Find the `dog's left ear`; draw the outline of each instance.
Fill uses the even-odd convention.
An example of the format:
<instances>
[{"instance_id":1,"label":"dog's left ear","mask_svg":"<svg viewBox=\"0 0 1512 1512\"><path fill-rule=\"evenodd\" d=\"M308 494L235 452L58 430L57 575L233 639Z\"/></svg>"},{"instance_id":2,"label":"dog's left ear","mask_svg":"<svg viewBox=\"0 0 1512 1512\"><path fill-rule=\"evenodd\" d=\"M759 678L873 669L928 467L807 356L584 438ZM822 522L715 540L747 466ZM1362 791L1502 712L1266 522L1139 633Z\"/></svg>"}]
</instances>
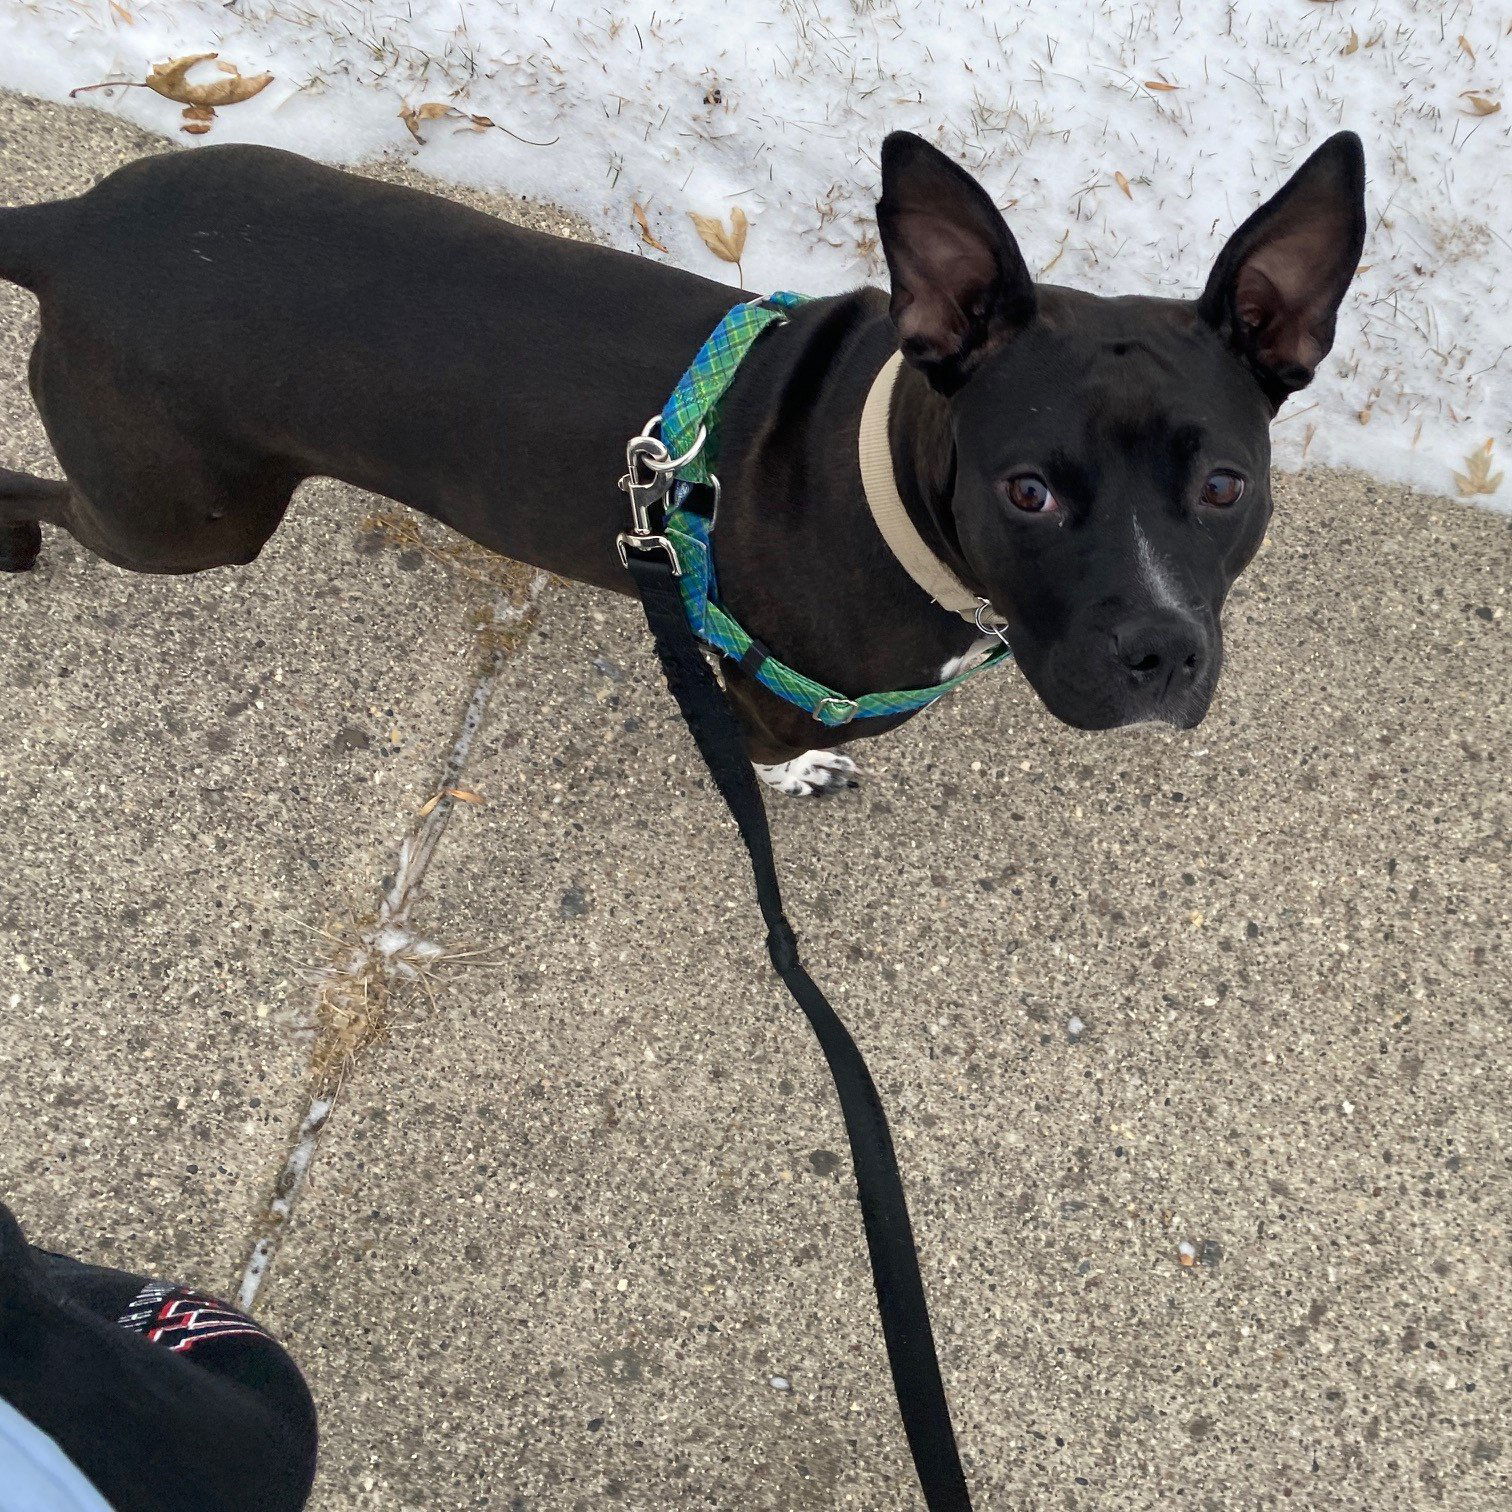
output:
<instances>
[{"instance_id":1,"label":"dog's left ear","mask_svg":"<svg viewBox=\"0 0 1512 1512\"><path fill-rule=\"evenodd\" d=\"M967 172L915 134L894 131L882 142L882 195L876 209L879 231L891 278L891 312L905 357L924 372L934 386L947 394L960 387L985 355L1015 334L1034 316L1036 293L1018 246L991 198Z\"/></svg>"},{"instance_id":2,"label":"dog's left ear","mask_svg":"<svg viewBox=\"0 0 1512 1512\"><path fill-rule=\"evenodd\" d=\"M1341 131L1315 151L1279 192L1241 224L1218 258L1197 307L1199 316L1216 330L1251 368L1275 409L1290 394L1310 382L1333 341L1337 311L1358 266L1365 234L1364 161L1360 140L1354 133Z\"/></svg>"}]
</instances>

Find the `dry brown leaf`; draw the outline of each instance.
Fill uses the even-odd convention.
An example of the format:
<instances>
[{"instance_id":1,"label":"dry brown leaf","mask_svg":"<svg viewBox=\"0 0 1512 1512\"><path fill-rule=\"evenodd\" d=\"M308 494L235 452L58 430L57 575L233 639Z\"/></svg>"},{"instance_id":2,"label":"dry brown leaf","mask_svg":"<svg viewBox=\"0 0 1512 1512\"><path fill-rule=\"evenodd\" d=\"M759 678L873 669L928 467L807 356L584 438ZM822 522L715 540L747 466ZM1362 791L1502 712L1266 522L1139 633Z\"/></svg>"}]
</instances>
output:
<instances>
[{"instance_id":1,"label":"dry brown leaf","mask_svg":"<svg viewBox=\"0 0 1512 1512\"><path fill-rule=\"evenodd\" d=\"M129 25L135 25L135 19L129 10L115 0L109 0L110 8L122 21Z\"/></svg>"},{"instance_id":2,"label":"dry brown leaf","mask_svg":"<svg viewBox=\"0 0 1512 1512\"><path fill-rule=\"evenodd\" d=\"M1470 58L1472 62L1477 62L1476 54L1473 47L1465 35L1461 34L1458 37L1458 43L1463 52Z\"/></svg>"},{"instance_id":3,"label":"dry brown leaf","mask_svg":"<svg viewBox=\"0 0 1512 1512\"><path fill-rule=\"evenodd\" d=\"M1488 438L1485 443L1467 456L1465 473L1452 472L1461 496L1496 493L1505 475L1501 472L1491 473L1494 438Z\"/></svg>"},{"instance_id":4,"label":"dry brown leaf","mask_svg":"<svg viewBox=\"0 0 1512 1512\"><path fill-rule=\"evenodd\" d=\"M1126 197L1132 200L1132 194L1129 181L1125 175L1121 172L1115 171L1114 177L1116 182Z\"/></svg>"},{"instance_id":5,"label":"dry brown leaf","mask_svg":"<svg viewBox=\"0 0 1512 1512\"><path fill-rule=\"evenodd\" d=\"M187 76L191 69L201 62L216 60L218 54L212 52L185 57L153 66L143 84L163 96L180 104L218 107L243 102L261 92L273 79L271 72L247 77L234 72L214 82L199 84L189 82Z\"/></svg>"},{"instance_id":6,"label":"dry brown leaf","mask_svg":"<svg viewBox=\"0 0 1512 1512\"><path fill-rule=\"evenodd\" d=\"M1357 31L1351 28L1350 39L1341 49L1341 55L1346 56L1351 55L1359 49L1360 41Z\"/></svg>"},{"instance_id":7,"label":"dry brown leaf","mask_svg":"<svg viewBox=\"0 0 1512 1512\"><path fill-rule=\"evenodd\" d=\"M201 121L192 121L181 125L180 130L188 134L199 135L207 133L211 128L209 123Z\"/></svg>"},{"instance_id":8,"label":"dry brown leaf","mask_svg":"<svg viewBox=\"0 0 1512 1512\"><path fill-rule=\"evenodd\" d=\"M542 147L554 145L559 137L542 142L523 137L485 115L467 113L456 107L442 102L425 102L418 106L404 104L398 114L416 141L424 146L425 140L418 129L421 122L442 119L454 119L464 123L458 128L459 132L480 132L490 129L496 129L527 145Z\"/></svg>"},{"instance_id":9,"label":"dry brown leaf","mask_svg":"<svg viewBox=\"0 0 1512 1512\"><path fill-rule=\"evenodd\" d=\"M447 104L439 102L426 102L416 107L405 103L398 115L417 142L423 145L425 140L421 135L419 129L419 122L440 119L452 115L461 116L461 112Z\"/></svg>"},{"instance_id":10,"label":"dry brown leaf","mask_svg":"<svg viewBox=\"0 0 1512 1512\"><path fill-rule=\"evenodd\" d=\"M1362 426L1369 424L1373 411L1373 405L1368 405L1357 414L1359 422Z\"/></svg>"},{"instance_id":11,"label":"dry brown leaf","mask_svg":"<svg viewBox=\"0 0 1512 1512\"><path fill-rule=\"evenodd\" d=\"M199 63L215 59L219 55L214 52L190 55L162 64L153 64L147 79L159 82L146 84L161 93L166 93L184 82L188 72ZM190 101L185 101L181 103L197 103Z\"/></svg>"},{"instance_id":12,"label":"dry brown leaf","mask_svg":"<svg viewBox=\"0 0 1512 1512\"><path fill-rule=\"evenodd\" d=\"M738 205L730 213L731 226L728 231L721 220L689 212L689 216L705 245L719 258L738 267L742 258L749 223L744 211Z\"/></svg>"},{"instance_id":13,"label":"dry brown leaf","mask_svg":"<svg viewBox=\"0 0 1512 1512\"><path fill-rule=\"evenodd\" d=\"M1172 92L1177 90L1181 87L1179 86L1161 81L1144 81L1144 87L1151 91L1160 92Z\"/></svg>"},{"instance_id":14,"label":"dry brown leaf","mask_svg":"<svg viewBox=\"0 0 1512 1512\"><path fill-rule=\"evenodd\" d=\"M1471 109L1465 113L1480 116L1488 116L1499 112L1502 107L1500 103L1491 100L1484 95L1466 90L1460 97L1468 99Z\"/></svg>"},{"instance_id":15,"label":"dry brown leaf","mask_svg":"<svg viewBox=\"0 0 1512 1512\"><path fill-rule=\"evenodd\" d=\"M632 211L638 223L643 242L658 251L667 253L669 249L655 237L650 228L646 210L637 202L632 202Z\"/></svg>"},{"instance_id":16,"label":"dry brown leaf","mask_svg":"<svg viewBox=\"0 0 1512 1512\"><path fill-rule=\"evenodd\" d=\"M186 107L181 113L183 119L190 121L209 121L214 119L215 111L213 107L207 106L192 105Z\"/></svg>"},{"instance_id":17,"label":"dry brown leaf","mask_svg":"<svg viewBox=\"0 0 1512 1512\"><path fill-rule=\"evenodd\" d=\"M417 811L417 817L422 819L429 816L436 808L444 797L448 797L474 805L483 805L486 801L481 795L469 789L447 787L434 795Z\"/></svg>"}]
</instances>

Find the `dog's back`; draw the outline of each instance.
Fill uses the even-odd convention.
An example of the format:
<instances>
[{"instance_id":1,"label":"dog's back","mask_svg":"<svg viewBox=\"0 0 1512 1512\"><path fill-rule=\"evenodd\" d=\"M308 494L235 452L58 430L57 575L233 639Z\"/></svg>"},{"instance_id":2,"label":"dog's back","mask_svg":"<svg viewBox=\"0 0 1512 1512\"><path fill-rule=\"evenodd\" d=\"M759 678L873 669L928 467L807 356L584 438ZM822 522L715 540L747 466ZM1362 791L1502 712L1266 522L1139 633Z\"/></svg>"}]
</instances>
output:
<instances>
[{"instance_id":1,"label":"dog's back","mask_svg":"<svg viewBox=\"0 0 1512 1512\"><path fill-rule=\"evenodd\" d=\"M624 438L663 402L681 365L739 294L729 287L628 254L515 226L437 196L344 172L277 149L232 145L168 152L124 167L75 200L0 212L0 273L34 291L41 302L41 336L30 365L33 394L74 492L66 498L35 488L14 507L66 525L107 560L143 571L186 571L251 560L271 533L301 478L325 474L429 511L475 537L490 538L484 512L506 497L529 497L539 477L592 447L595 476L616 477ZM553 564L561 522L521 514L518 534L496 540L509 554ZM35 540L29 532L12 551L23 566ZM605 542L612 542L613 497L605 503Z\"/></svg>"}]
</instances>

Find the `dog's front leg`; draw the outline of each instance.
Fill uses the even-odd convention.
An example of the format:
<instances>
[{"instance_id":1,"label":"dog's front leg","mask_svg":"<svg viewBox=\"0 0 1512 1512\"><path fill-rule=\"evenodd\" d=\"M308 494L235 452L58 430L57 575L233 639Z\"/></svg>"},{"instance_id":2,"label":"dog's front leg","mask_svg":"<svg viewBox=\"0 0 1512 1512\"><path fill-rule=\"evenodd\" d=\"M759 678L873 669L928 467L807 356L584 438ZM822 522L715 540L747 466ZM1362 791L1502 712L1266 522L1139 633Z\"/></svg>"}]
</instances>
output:
<instances>
[{"instance_id":1,"label":"dog's front leg","mask_svg":"<svg viewBox=\"0 0 1512 1512\"><path fill-rule=\"evenodd\" d=\"M858 770L855 761L835 748L891 730L912 716L911 712L834 728L824 726L802 710L778 697L735 665L726 661L719 664L726 690L745 730L748 753L761 782L791 796L814 796L836 788L855 785L852 779Z\"/></svg>"}]
</instances>

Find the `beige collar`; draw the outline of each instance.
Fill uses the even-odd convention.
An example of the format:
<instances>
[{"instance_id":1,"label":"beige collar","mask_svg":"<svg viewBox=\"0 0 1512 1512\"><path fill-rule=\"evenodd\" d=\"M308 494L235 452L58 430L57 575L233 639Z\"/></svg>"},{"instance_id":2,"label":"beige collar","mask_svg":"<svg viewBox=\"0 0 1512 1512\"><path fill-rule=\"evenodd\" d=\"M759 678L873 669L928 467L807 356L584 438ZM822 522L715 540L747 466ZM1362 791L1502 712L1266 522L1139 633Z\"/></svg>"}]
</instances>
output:
<instances>
[{"instance_id":1,"label":"beige collar","mask_svg":"<svg viewBox=\"0 0 1512 1512\"><path fill-rule=\"evenodd\" d=\"M904 360L900 352L889 357L871 386L861 417L858 438L858 453L864 492L874 522L896 559L920 588L941 607L974 623L987 634L995 633L1008 623L985 599L971 592L952 570L929 549L910 518L896 485L889 436L889 420L893 391Z\"/></svg>"}]
</instances>

